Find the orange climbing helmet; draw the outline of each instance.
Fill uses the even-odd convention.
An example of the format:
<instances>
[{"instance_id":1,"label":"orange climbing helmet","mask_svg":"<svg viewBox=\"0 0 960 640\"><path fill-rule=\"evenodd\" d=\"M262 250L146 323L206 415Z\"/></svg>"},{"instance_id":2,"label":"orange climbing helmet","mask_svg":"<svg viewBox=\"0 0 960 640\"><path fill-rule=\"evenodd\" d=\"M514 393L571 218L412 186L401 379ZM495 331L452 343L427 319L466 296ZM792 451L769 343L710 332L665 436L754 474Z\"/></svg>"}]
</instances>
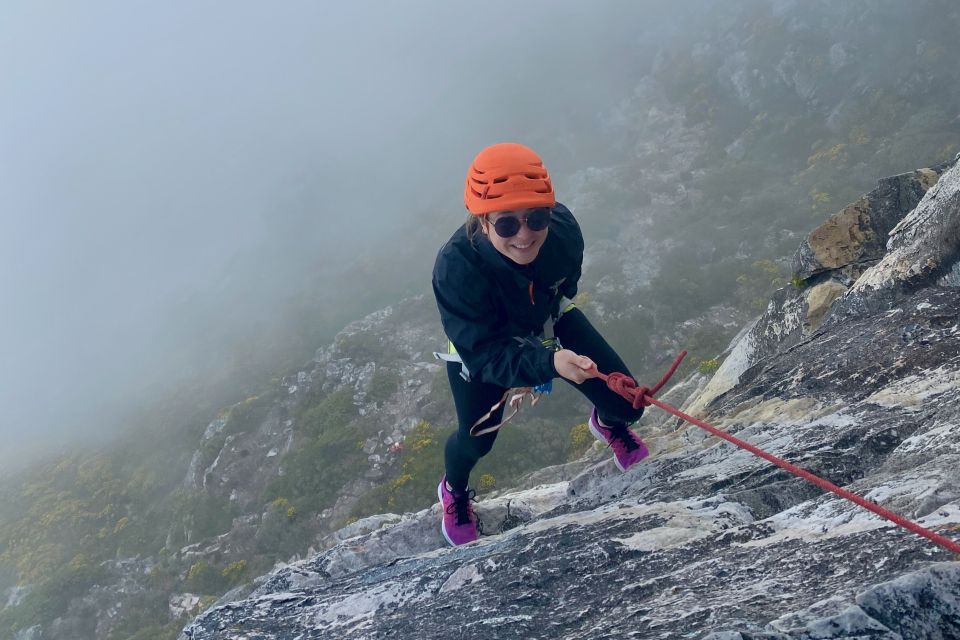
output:
<instances>
[{"instance_id":1,"label":"orange climbing helmet","mask_svg":"<svg viewBox=\"0 0 960 640\"><path fill-rule=\"evenodd\" d=\"M555 195L549 175L540 158L532 149L517 143L498 143L483 149L474 159L467 173L464 197L465 206L472 215L483 215L491 212L555 206Z\"/></svg>"}]
</instances>

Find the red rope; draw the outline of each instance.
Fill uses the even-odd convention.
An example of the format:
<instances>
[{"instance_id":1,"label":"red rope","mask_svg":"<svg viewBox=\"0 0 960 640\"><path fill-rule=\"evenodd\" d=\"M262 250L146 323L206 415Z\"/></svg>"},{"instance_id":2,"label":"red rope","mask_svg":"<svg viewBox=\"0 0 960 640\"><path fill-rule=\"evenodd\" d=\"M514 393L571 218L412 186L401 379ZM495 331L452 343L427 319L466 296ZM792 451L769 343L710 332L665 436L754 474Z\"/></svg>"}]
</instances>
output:
<instances>
[{"instance_id":1,"label":"red rope","mask_svg":"<svg viewBox=\"0 0 960 640\"><path fill-rule=\"evenodd\" d=\"M920 525L790 463L764 451L713 426L689 415L668 404L652 397L669 379L674 373L687 352L683 351L676 359L668 372L653 389L638 386L634 380L624 374L617 372L607 375L600 372L594 367L589 371L606 382L609 388L623 397L636 408L654 405L774 464L814 484L823 489L834 493L896 524L928 539L950 551L960 554L960 544L925 528Z\"/></svg>"}]
</instances>

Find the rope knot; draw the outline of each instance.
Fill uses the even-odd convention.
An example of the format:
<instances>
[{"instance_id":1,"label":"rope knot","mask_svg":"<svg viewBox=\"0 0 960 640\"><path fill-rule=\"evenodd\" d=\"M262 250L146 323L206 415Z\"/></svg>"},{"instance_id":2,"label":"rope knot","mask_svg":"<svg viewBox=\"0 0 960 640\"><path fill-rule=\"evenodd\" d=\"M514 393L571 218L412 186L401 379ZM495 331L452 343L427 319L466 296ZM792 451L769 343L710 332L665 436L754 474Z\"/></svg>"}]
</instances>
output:
<instances>
[{"instance_id":1,"label":"rope knot","mask_svg":"<svg viewBox=\"0 0 960 640\"><path fill-rule=\"evenodd\" d=\"M650 390L647 386L642 386L637 388L635 397L632 403L634 409L651 406L650 398L651 394Z\"/></svg>"},{"instance_id":2,"label":"rope knot","mask_svg":"<svg viewBox=\"0 0 960 640\"><path fill-rule=\"evenodd\" d=\"M618 372L613 372L608 375L607 383L609 388L623 397L631 403L634 409L651 406L648 396L651 393L649 387L638 387L637 382L631 377L625 374Z\"/></svg>"}]
</instances>

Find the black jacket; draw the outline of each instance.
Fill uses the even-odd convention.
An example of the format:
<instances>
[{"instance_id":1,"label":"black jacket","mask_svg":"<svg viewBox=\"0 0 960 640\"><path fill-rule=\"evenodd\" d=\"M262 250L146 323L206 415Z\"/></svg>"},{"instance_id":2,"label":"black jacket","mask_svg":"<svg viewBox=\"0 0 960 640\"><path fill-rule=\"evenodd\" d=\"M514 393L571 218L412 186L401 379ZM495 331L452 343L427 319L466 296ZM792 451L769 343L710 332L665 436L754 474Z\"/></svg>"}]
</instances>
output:
<instances>
[{"instance_id":1,"label":"black jacket","mask_svg":"<svg viewBox=\"0 0 960 640\"><path fill-rule=\"evenodd\" d=\"M545 382L557 376L551 353L538 339L549 316L556 316L561 297L574 298L580 276L584 244L580 229L572 213L558 202L553 209L548 235L535 260L528 266L517 265L498 252L484 234L477 234L472 245L463 225L440 250L434 267L432 283L445 333L456 348L473 379L506 387L531 386Z\"/></svg>"}]
</instances>

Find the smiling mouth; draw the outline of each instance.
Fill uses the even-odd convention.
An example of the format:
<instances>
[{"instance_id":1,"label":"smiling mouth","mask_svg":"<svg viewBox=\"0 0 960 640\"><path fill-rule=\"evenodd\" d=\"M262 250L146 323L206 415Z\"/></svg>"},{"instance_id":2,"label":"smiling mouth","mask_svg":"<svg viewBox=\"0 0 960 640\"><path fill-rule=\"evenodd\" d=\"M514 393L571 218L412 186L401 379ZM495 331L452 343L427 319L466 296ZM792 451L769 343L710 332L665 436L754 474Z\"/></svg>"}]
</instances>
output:
<instances>
[{"instance_id":1,"label":"smiling mouth","mask_svg":"<svg viewBox=\"0 0 960 640\"><path fill-rule=\"evenodd\" d=\"M522 245L517 244L511 245L515 248L520 250L524 250L530 248L535 243L532 242Z\"/></svg>"}]
</instances>

